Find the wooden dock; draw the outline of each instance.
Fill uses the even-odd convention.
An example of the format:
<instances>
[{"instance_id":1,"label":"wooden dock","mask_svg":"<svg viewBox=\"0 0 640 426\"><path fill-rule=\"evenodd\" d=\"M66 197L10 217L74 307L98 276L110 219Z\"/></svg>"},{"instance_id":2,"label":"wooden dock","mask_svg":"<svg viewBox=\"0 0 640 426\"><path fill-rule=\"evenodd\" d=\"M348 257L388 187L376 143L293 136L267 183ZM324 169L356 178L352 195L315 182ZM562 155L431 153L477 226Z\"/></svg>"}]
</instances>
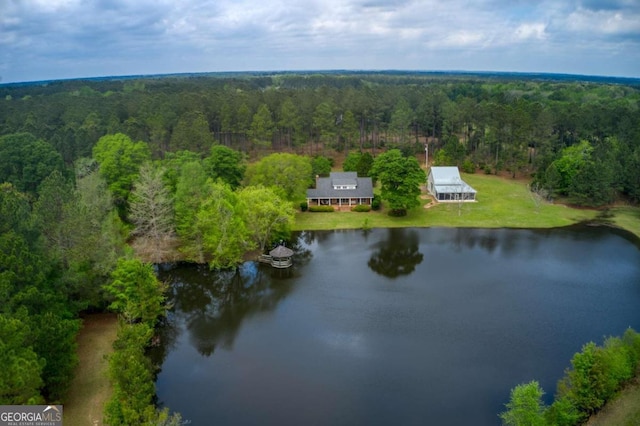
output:
<instances>
[{"instance_id":1,"label":"wooden dock","mask_svg":"<svg viewBox=\"0 0 640 426\"><path fill-rule=\"evenodd\" d=\"M269 255L263 254L259 256L258 261L262 263L270 264L272 267L281 269L286 268L292 266L292 262L291 258L280 259L280 258L276 259Z\"/></svg>"}]
</instances>

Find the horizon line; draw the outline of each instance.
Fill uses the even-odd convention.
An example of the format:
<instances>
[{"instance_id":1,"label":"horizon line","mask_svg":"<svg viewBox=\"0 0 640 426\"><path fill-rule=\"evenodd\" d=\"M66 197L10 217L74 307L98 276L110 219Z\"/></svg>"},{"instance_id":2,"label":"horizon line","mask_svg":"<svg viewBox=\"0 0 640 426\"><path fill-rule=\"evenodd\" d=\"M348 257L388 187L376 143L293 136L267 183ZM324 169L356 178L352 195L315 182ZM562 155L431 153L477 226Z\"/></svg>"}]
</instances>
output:
<instances>
[{"instance_id":1,"label":"horizon line","mask_svg":"<svg viewBox=\"0 0 640 426\"><path fill-rule=\"evenodd\" d=\"M562 77L573 80L622 80L640 83L640 77L590 74L580 74L561 72L517 71L465 70L438 70L396 69L392 68L386 69L350 69L337 68L333 69L311 69L249 70L207 71L157 73L143 74L128 74L59 78L5 82L0 79L0 86L13 86L45 84L59 82L82 81L123 80L155 78L198 76L233 75L267 75L290 74L336 74L340 73L351 74L373 74L392 73L411 75L469 75L488 76L492 75L503 76L517 76L548 77Z\"/></svg>"}]
</instances>

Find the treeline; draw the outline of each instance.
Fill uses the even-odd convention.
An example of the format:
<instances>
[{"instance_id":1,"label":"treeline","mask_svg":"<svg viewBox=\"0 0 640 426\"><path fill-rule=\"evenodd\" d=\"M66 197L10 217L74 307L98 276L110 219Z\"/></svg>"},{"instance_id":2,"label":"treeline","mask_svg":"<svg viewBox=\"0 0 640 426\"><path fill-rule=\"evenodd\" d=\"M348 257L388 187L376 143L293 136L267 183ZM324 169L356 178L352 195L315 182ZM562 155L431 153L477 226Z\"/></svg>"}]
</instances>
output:
<instances>
[{"instance_id":1,"label":"treeline","mask_svg":"<svg viewBox=\"0 0 640 426\"><path fill-rule=\"evenodd\" d=\"M568 197L570 201L583 205L602 205L622 196L636 202L640 199L640 86L592 82L500 79L478 76L458 77L400 74L284 74L272 75L179 78L175 77L116 80L51 82L43 85L9 86L0 87L0 134L27 132L53 146L67 165L82 157L90 157L94 144L105 134L123 133L148 145L153 158L164 158L167 153L187 150L206 156L214 142L258 158L266 153L287 151L300 154L329 156L336 151L368 151L375 155L382 149L399 148L406 154L424 153L424 144L429 142L436 163L462 166L491 173L507 171L513 175L529 175L535 178L534 188L549 197Z\"/></svg>"},{"instance_id":2,"label":"treeline","mask_svg":"<svg viewBox=\"0 0 640 426\"><path fill-rule=\"evenodd\" d=\"M114 426L140 425L157 426L177 426L183 424L179 413L170 414L168 407L158 411L155 405L155 381L156 369L145 353L151 343L157 320L164 315L166 309L164 292L166 287L159 282L151 265L136 259L120 259L112 275L112 280L105 288L114 296L110 307L120 313L117 336L114 346L114 350L109 359L109 372L113 388L113 393L105 408L105 423Z\"/></svg>"},{"instance_id":3,"label":"treeline","mask_svg":"<svg viewBox=\"0 0 640 426\"><path fill-rule=\"evenodd\" d=\"M544 392L537 381L519 385L512 389L510 400L506 405L507 410L499 415L504 424L515 426L527 425L534 426L572 426L582 424L593 414L597 412L626 384L635 376L640 365L640 334L629 328L622 337L608 337L601 347L592 342L583 346L581 352L575 354L571 361L571 368L567 369L564 376L558 383L554 402L548 407L541 401Z\"/></svg>"},{"instance_id":4,"label":"treeline","mask_svg":"<svg viewBox=\"0 0 640 426\"><path fill-rule=\"evenodd\" d=\"M24 404L63 403L77 366L76 339L83 314L110 308L120 313L121 320L115 354L110 358L111 372L115 390L107 415L109 424L178 424L179 416L169 416L168 411L157 411L154 403L154 379L156 370L146 359L145 354L157 317L164 314L164 286L156 280L151 267L137 260L126 242L131 225L121 220L114 202L119 193L111 191L95 161L88 159L78 160L74 169L66 169L60 155L49 145L28 134L0 136L1 151L15 153L0 186L0 366L0 404Z\"/></svg>"},{"instance_id":5,"label":"treeline","mask_svg":"<svg viewBox=\"0 0 640 426\"><path fill-rule=\"evenodd\" d=\"M96 176L90 175L79 178L76 188L71 188L61 172L55 170L40 184L40 196L36 199L18 190L10 183L0 184L0 366L0 404L29 404L63 402L77 363L76 336L81 324L79 317L80 312L104 308L108 298L102 287L110 278L110 272L117 258L126 255L122 226L111 206L109 195Z\"/></svg>"},{"instance_id":6,"label":"treeline","mask_svg":"<svg viewBox=\"0 0 640 426\"><path fill-rule=\"evenodd\" d=\"M242 261L244 254L255 249L264 250L275 239L287 239L293 219L293 201L304 199L306 190L312 179L314 167L309 157L283 153L269 155L247 167L243 154L221 145L211 146L209 155L203 158L199 153L185 150L167 154L164 159L153 161L147 145L143 142L134 142L124 134L102 136L94 148L93 154L100 172L114 197L121 218L131 225L131 235L134 239L133 245L150 260L158 264L179 251L181 260L208 264L213 268L223 268L235 266ZM324 167L330 170L331 165L327 163Z\"/></svg>"},{"instance_id":7,"label":"treeline","mask_svg":"<svg viewBox=\"0 0 640 426\"><path fill-rule=\"evenodd\" d=\"M274 240L287 238L293 215L293 200L302 200L314 174L327 174L331 168L330 160L283 153L270 155L248 166L242 154L224 146L212 145L208 157L189 151L170 152L161 160L153 161L147 143L133 141L125 134L105 135L92 148L92 157L77 159L72 168L66 166L61 156L52 146L28 133L0 136L0 151L3 165L0 172L0 245L0 366L0 404L30 404L63 402L77 364L76 339L83 313L112 309L119 313L120 323L114 354L110 357L110 371L114 386L114 395L105 412L109 424L179 424L179 416L169 416L168 411L157 411L154 405L154 379L156 371L146 356L158 317L164 314L164 286L156 280L151 266L138 259L131 247L151 250L149 261L162 261L165 249L172 253L179 251L181 259L207 263L216 268L235 266L249 249L265 250Z\"/></svg>"}]
</instances>

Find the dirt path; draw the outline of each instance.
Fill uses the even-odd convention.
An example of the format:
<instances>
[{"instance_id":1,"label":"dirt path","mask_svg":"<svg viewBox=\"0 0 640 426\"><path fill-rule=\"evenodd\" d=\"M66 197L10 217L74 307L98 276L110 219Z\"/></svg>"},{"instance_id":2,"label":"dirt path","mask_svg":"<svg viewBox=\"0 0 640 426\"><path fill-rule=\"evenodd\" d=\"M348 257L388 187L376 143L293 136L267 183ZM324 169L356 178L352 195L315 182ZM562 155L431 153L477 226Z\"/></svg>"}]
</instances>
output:
<instances>
[{"instance_id":1,"label":"dirt path","mask_svg":"<svg viewBox=\"0 0 640 426\"><path fill-rule=\"evenodd\" d=\"M103 411L105 402L109 398L111 391L108 375L108 364L106 355L112 352L112 344L116 337L117 321L115 314L93 314L84 318L83 327L78 336L78 348L79 364L65 403L63 413L65 426L101 426L103 422Z\"/></svg>"}]
</instances>

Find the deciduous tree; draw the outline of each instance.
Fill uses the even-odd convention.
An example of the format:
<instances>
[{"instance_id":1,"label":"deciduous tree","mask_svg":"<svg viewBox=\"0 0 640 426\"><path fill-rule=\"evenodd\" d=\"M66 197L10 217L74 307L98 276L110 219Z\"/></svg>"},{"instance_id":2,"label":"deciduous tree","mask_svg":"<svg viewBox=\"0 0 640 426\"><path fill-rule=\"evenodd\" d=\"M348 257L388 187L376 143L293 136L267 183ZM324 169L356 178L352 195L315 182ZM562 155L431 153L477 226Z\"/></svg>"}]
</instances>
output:
<instances>
[{"instance_id":1,"label":"deciduous tree","mask_svg":"<svg viewBox=\"0 0 640 426\"><path fill-rule=\"evenodd\" d=\"M546 409L542 401L542 396L545 394L537 381L533 381L526 384L517 385L511 392L510 400L506 405L507 410L499 415L504 425L513 426L544 426L547 424L544 416Z\"/></svg>"},{"instance_id":2,"label":"deciduous tree","mask_svg":"<svg viewBox=\"0 0 640 426\"><path fill-rule=\"evenodd\" d=\"M151 163L146 163L140 168L140 172L134 186L131 197L129 217L135 226L134 233L138 235L150 238L155 241L159 241L172 233L174 228L173 211L173 204L170 192L163 182L164 168L156 167Z\"/></svg>"},{"instance_id":3,"label":"deciduous tree","mask_svg":"<svg viewBox=\"0 0 640 426\"><path fill-rule=\"evenodd\" d=\"M396 149L392 149L378 156L374 161L371 171L371 175L381 183L381 198L388 202L391 210L390 214L400 216L405 215L408 209L419 206L420 187L425 181L425 174L418 163L415 157L404 157L400 151Z\"/></svg>"},{"instance_id":4,"label":"deciduous tree","mask_svg":"<svg viewBox=\"0 0 640 426\"><path fill-rule=\"evenodd\" d=\"M204 255L210 267L218 269L232 267L241 262L244 254L251 247L246 226L243 217L242 206L239 201L238 195L232 191L228 185L221 183L210 183L210 194L201 205L197 213L196 226L202 237L202 244Z\"/></svg>"},{"instance_id":5,"label":"deciduous tree","mask_svg":"<svg viewBox=\"0 0 640 426\"><path fill-rule=\"evenodd\" d=\"M173 198L163 179L165 170L150 163L146 163L141 167L139 176L131 195L129 217L135 228L133 232L137 236L136 243L137 250L145 254L145 259L154 262L162 262L172 242L175 232L174 209Z\"/></svg>"},{"instance_id":6,"label":"deciduous tree","mask_svg":"<svg viewBox=\"0 0 640 426\"><path fill-rule=\"evenodd\" d=\"M282 200L272 189L261 186L251 186L242 189L239 193L239 196L244 205L244 220L247 229L252 239L263 252L267 246L274 238L287 238L294 218L294 209L290 202Z\"/></svg>"},{"instance_id":7,"label":"deciduous tree","mask_svg":"<svg viewBox=\"0 0 640 426\"><path fill-rule=\"evenodd\" d=\"M151 156L148 146L143 142L134 142L126 135L121 133L113 135L108 135L101 137L93 149L93 155L100 167L100 173L105 179L114 197L115 202L121 207L125 206L134 181L137 179L140 167L145 161L149 161Z\"/></svg>"},{"instance_id":8,"label":"deciduous tree","mask_svg":"<svg viewBox=\"0 0 640 426\"><path fill-rule=\"evenodd\" d=\"M175 197L175 221L177 234L180 238L180 250L189 260L201 263L205 262L202 231L197 225L197 216L201 206L211 193L211 188L208 182L206 173L199 161L185 163L181 168L181 173L177 181Z\"/></svg>"},{"instance_id":9,"label":"deciduous tree","mask_svg":"<svg viewBox=\"0 0 640 426\"><path fill-rule=\"evenodd\" d=\"M317 156L312 159L312 172L314 176L329 176L332 167L330 159L326 157L322 156Z\"/></svg>"},{"instance_id":10,"label":"deciduous tree","mask_svg":"<svg viewBox=\"0 0 640 426\"><path fill-rule=\"evenodd\" d=\"M113 299L110 308L122 314L127 322L132 323L140 321L153 328L157 320L166 310L164 293L165 287L156 277L151 265L143 263L137 259L131 259L121 258L112 274L112 280L105 287Z\"/></svg>"},{"instance_id":11,"label":"deciduous tree","mask_svg":"<svg viewBox=\"0 0 640 426\"><path fill-rule=\"evenodd\" d=\"M221 145L214 145L211 149L210 156L204 159L204 166L207 174L215 180L219 179L231 186L232 189L239 187L243 179L246 167L242 153Z\"/></svg>"},{"instance_id":12,"label":"deciduous tree","mask_svg":"<svg viewBox=\"0 0 640 426\"><path fill-rule=\"evenodd\" d=\"M247 185L261 185L267 187L274 187L287 200L296 202L305 198L306 194L306 190L312 182L312 168L310 159L308 157L284 153L272 154L249 166L247 170L245 178Z\"/></svg>"}]
</instances>

